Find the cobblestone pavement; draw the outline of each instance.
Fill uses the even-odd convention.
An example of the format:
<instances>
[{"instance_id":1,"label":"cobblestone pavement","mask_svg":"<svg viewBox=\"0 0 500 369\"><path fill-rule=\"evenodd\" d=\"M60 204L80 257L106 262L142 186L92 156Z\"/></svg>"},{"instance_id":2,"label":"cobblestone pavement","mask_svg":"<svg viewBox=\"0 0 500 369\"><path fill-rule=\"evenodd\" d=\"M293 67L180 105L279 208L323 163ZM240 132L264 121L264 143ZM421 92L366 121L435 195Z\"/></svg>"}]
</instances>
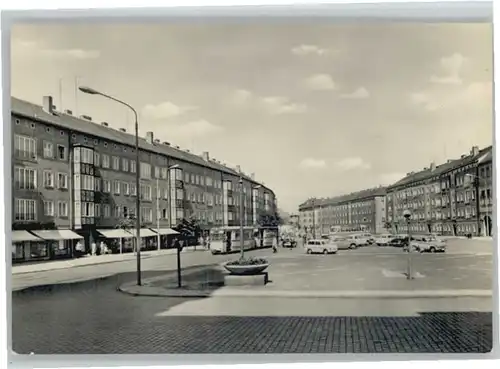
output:
<instances>
[{"instance_id":1,"label":"cobblestone pavement","mask_svg":"<svg viewBox=\"0 0 500 369\"><path fill-rule=\"evenodd\" d=\"M172 316L164 316L160 314L184 303L186 299L134 297L117 292L115 288L120 282L133 279L133 272L99 281L88 282L71 286L63 286L44 291L13 292L12 326L13 348L16 353L55 354L154 353L312 353L361 352L365 353L468 352L486 352L491 349L492 335L492 317L490 313L472 312L451 313L439 312L407 317L276 317Z\"/></svg>"}]
</instances>

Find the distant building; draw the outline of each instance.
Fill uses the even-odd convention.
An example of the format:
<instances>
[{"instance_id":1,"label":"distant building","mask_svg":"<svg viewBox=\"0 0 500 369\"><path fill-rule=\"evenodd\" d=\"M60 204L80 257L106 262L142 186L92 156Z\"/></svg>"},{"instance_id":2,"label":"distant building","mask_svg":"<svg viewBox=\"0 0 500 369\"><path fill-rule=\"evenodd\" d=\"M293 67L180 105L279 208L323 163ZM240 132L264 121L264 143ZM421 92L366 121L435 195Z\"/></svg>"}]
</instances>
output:
<instances>
[{"instance_id":1,"label":"distant building","mask_svg":"<svg viewBox=\"0 0 500 369\"><path fill-rule=\"evenodd\" d=\"M337 231L363 231L376 233L380 233L385 230L386 222L386 189L382 187L378 187L332 198L314 199L309 200L299 206L299 223L301 231L318 236Z\"/></svg>"}]
</instances>

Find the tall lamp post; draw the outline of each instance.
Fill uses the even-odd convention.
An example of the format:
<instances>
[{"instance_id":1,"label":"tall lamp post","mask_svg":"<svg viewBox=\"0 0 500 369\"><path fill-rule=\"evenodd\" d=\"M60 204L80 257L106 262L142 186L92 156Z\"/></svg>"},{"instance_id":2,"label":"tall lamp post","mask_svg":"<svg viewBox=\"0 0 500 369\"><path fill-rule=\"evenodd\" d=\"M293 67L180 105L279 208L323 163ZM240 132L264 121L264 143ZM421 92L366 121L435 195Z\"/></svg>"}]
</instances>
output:
<instances>
[{"instance_id":1,"label":"tall lamp post","mask_svg":"<svg viewBox=\"0 0 500 369\"><path fill-rule=\"evenodd\" d=\"M81 86L80 85L79 90L84 93L92 95L99 95L125 106L131 110L134 114L135 122L135 141L136 163L136 226L136 246L137 268L137 285L139 286L142 284L141 279L141 255L140 218L140 166L139 145L138 122L138 115L136 110L130 105L123 101L89 87Z\"/></svg>"},{"instance_id":2,"label":"tall lamp post","mask_svg":"<svg viewBox=\"0 0 500 369\"><path fill-rule=\"evenodd\" d=\"M241 247L240 254L240 258L243 259L244 257L244 247L243 226L243 219L244 215L243 206L243 179L240 175L239 183L240 187L239 200L239 205L240 227L240 249Z\"/></svg>"},{"instance_id":3,"label":"tall lamp post","mask_svg":"<svg viewBox=\"0 0 500 369\"><path fill-rule=\"evenodd\" d=\"M161 249L160 244L161 239L160 230L160 214L159 199L160 195L159 186L159 178L156 179L157 199L157 247L158 251ZM170 192L171 188L170 183L170 178L169 174L171 169L174 169L179 167L178 163L168 167L167 170L167 190L168 188L167 196L169 201L168 202L168 214L170 214L171 209L170 198ZM171 221L170 215L168 218L169 224L169 229L171 226Z\"/></svg>"},{"instance_id":4,"label":"tall lamp post","mask_svg":"<svg viewBox=\"0 0 500 369\"><path fill-rule=\"evenodd\" d=\"M403 213L404 218L406 219L408 230L408 248L407 269L407 279L411 280L412 278L413 280L412 271L412 259L411 238L411 232L410 227L411 213L409 210L405 210Z\"/></svg>"},{"instance_id":5,"label":"tall lamp post","mask_svg":"<svg viewBox=\"0 0 500 369\"><path fill-rule=\"evenodd\" d=\"M312 199L312 213L313 219L312 217L313 227L313 239L316 239L316 233L315 216L315 199Z\"/></svg>"}]
</instances>

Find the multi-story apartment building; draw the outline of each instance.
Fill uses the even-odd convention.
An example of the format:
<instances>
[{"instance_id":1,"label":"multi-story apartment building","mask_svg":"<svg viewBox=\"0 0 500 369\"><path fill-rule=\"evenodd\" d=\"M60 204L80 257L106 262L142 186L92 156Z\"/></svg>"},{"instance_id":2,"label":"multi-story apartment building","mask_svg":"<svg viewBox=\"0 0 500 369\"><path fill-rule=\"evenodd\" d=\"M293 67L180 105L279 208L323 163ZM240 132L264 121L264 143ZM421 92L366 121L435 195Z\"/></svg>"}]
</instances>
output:
<instances>
[{"instance_id":1,"label":"multi-story apartment building","mask_svg":"<svg viewBox=\"0 0 500 369\"><path fill-rule=\"evenodd\" d=\"M445 163L437 166L433 163L422 170L408 173L406 177L387 188L387 220L391 225L393 231L406 233L409 227L412 232L429 233L434 233L446 235L479 235L492 232L489 226L492 202L491 187L492 148L488 147L481 150L475 146L468 153L455 160L449 160ZM409 211L410 217L408 222L404 217L404 211ZM478 194L484 195L484 201L478 202Z\"/></svg>"},{"instance_id":2,"label":"multi-story apartment building","mask_svg":"<svg viewBox=\"0 0 500 369\"><path fill-rule=\"evenodd\" d=\"M254 176L245 174L238 168L232 169L209 157L208 151L199 156L154 138L154 132L149 132L139 142L139 163L136 162L135 137L122 128L114 129L104 122L95 124L89 116L74 117L71 111L60 112L54 108L51 96L45 96L42 107L16 98L11 98L12 136L12 197L13 201L12 224L13 260L44 259L59 255L73 256L75 240L81 240L88 250L90 244L103 237L116 238L124 237L116 227L121 219L137 216L135 202L138 192L141 199L140 219L143 226L141 237L158 237L154 230L163 235L168 234L170 229L186 218L195 218L205 228L239 225L240 193L243 199L244 225L256 225L261 214L277 213L276 199L272 190L255 181ZM140 188L136 189L136 171L140 172Z\"/></svg>"},{"instance_id":3,"label":"multi-story apartment building","mask_svg":"<svg viewBox=\"0 0 500 369\"><path fill-rule=\"evenodd\" d=\"M379 187L380 188L369 189L332 198L320 199L311 199L307 201L299 206L299 219L300 229L307 233L311 233L316 236L323 234L327 234L333 231L363 231L378 233L382 232L386 224L386 209L385 188Z\"/></svg>"}]
</instances>

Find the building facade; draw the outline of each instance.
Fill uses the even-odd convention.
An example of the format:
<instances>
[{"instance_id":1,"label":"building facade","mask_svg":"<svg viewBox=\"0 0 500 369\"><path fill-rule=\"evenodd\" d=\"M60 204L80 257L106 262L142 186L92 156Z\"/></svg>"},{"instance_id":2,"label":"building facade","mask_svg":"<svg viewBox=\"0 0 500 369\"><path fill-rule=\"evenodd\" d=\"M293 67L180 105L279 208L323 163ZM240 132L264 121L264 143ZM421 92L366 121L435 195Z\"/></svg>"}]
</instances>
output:
<instances>
[{"instance_id":1,"label":"building facade","mask_svg":"<svg viewBox=\"0 0 500 369\"><path fill-rule=\"evenodd\" d=\"M469 234L476 235L491 235L491 216L487 215L492 213L492 147L488 147L481 150L476 145L466 154L462 155L460 159L450 160L443 164L436 166L434 162L422 170L408 173L406 177L387 188L387 219L394 233L407 233L409 228L411 232L461 236ZM405 211L409 214L410 218L405 218Z\"/></svg>"},{"instance_id":2,"label":"building facade","mask_svg":"<svg viewBox=\"0 0 500 369\"><path fill-rule=\"evenodd\" d=\"M272 190L255 181L254 176L245 174L238 168L230 168L209 157L208 151L199 156L155 138L152 131L139 141L139 164L136 159L135 138L124 129L113 129L105 122L95 124L89 116L75 117L71 111L60 112L55 110L51 97L46 96L41 106L17 99L11 98L12 140L12 223L15 260L49 258L56 252L70 257L74 251L74 244L78 239L87 246L103 235L100 230L115 229L121 220L139 216L145 237L157 235L150 230L166 229L177 226L183 219L194 218L204 228L240 225L240 203L243 203L244 225L256 225L261 214L276 213L276 197ZM139 193L141 201L140 215L136 215L136 197ZM57 242L47 246L47 236L50 230ZM136 188L136 170L140 175L140 188Z\"/></svg>"},{"instance_id":3,"label":"building facade","mask_svg":"<svg viewBox=\"0 0 500 369\"><path fill-rule=\"evenodd\" d=\"M384 187L379 187L332 198L312 199L309 200L299 206L299 222L301 231L307 234L317 237L331 232L350 231L364 231L376 233L380 233L385 229L386 223L386 191Z\"/></svg>"}]
</instances>

